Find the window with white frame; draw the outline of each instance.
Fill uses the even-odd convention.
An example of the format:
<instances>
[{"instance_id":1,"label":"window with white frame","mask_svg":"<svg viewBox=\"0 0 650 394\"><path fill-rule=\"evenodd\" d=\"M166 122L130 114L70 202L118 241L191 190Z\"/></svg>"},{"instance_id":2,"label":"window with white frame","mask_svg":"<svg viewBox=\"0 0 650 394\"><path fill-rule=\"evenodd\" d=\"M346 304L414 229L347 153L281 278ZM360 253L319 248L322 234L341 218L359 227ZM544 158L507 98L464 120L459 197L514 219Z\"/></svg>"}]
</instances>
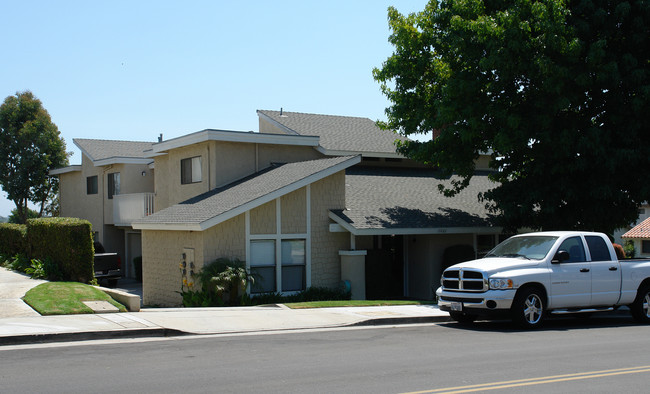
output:
<instances>
[{"instance_id":1,"label":"window with white frame","mask_svg":"<svg viewBox=\"0 0 650 394\"><path fill-rule=\"evenodd\" d=\"M254 278L254 281L251 286L251 293L264 293L276 291L276 261L275 240L252 240L250 246L250 271Z\"/></svg>"},{"instance_id":2,"label":"window with white frame","mask_svg":"<svg viewBox=\"0 0 650 394\"><path fill-rule=\"evenodd\" d=\"M276 255L276 240L251 240L250 247L250 270L255 279L251 287L251 293L283 292L298 291L306 290L306 264L305 239L284 239L280 241L279 260L279 264ZM278 286L278 272L280 276L280 286Z\"/></svg>"},{"instance_id":3,"label":"window with white frame","mask_svg":"<svg viewBox=\"0 0 650 394\"><path fill-rule=\"evenodd\" d=\"M305 270L306 266L305 249L305 239L289 239L281 241L282 265L281 269L282 277L282 291L300 291L305 290Z\"/></svg>"},{"instance_id":4,"label":"window with white frame","mask_svg":"<svg viewBox=\"0 0 650 394\"><path fill-rule=\"evenodd\" d=\"M201 156L194 157L181 160L181 184L186 184L197 183L202 181L201 161Z\"/></svg>"}]
</instances>

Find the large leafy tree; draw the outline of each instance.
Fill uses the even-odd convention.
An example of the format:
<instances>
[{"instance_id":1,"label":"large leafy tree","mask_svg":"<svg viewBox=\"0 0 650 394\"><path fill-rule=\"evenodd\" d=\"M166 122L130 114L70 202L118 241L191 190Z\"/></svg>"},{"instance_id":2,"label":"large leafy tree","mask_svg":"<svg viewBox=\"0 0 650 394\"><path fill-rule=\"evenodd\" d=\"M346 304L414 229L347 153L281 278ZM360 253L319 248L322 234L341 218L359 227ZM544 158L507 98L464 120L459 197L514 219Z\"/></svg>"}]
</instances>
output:
<instances>
[{"instance_id":1,"label":"large leafy tree","mask_svg":"<svg viewBox=\"0 0 650 394\"><path fill-rule=\"evenodd\" d=\"M490 0L432 0L423 11L405 16L391 8L388 15L394 52L373 75L392 104L386 111L388 120L383 125L407 136L433 132L436 138L425 142L409 141L398 145L399 151L408 156L459 176L451 188L441 188L447 195L453 195L466 186L474 173L474 162L482 152L491 154L492 179L499 185L479 196L508 229L527 227L541 229L590 229L608 232L627 225L638 217L638 206L650 198L650 4L647 0L625 1L585 0L572 1Z\"/></svg>"},{"instance_id":2,"label":"large leafy tree","mask_svg":"<svg viewBox=\"0 0 650 394\"><path fill-rule=\"evenodd\" d=\"M0 108L0 185L7 194L9 199L16 204L16 219L23 224L29 216L28 201L41 206L38 216L42 216L47 203L58 190L58 178L49 176L49 171L54 168L62 167L68 164L68 158L65 148L65 142L54 123L40 101L28 90L6 98Z\"/></svg>"}]
</instances>

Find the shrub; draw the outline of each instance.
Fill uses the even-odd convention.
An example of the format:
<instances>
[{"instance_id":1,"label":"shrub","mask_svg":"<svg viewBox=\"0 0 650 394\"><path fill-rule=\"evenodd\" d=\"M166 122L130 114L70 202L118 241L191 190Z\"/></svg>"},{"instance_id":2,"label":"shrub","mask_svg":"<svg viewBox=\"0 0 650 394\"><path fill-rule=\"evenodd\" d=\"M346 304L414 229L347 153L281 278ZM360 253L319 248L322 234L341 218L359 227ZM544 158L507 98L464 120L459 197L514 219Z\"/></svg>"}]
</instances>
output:
<instances>
[{"instance_id":1,"label":"shrub","mask_svg":"<svg viewBox=\"0 0 650 394\"><path fill-rule=\"evenodd\" d=\"M89 221L72 218L40 218L28 220L27 227L28 238L32 249L31 257L43 261L48 258L58 266L63 280L89 283L94 279L93 260L94 256L91 233L91 225Z\"/></svg>"},{"instance_id":2,"label":"shrub","mask_svg":"<svg viewBox=\"0 0 650 394\"><path fill-rule=\"evenodd\" d=\"M0 253L11 256L18 254L29 255L27 233L27 225L3 223L0 226Z\"/></svg>"},{"instance_id":3,"label":"shrub","mask_svg":"<svg viewBox=\"0 0 650 394\"><path fill-rule=\"evenodd\" d=\"M624 245L623 247L625 254L627 258L634 258L636 254L636 250L634 246L634 242L631 240L627 240Z\"/></svg>"}]
</instances>

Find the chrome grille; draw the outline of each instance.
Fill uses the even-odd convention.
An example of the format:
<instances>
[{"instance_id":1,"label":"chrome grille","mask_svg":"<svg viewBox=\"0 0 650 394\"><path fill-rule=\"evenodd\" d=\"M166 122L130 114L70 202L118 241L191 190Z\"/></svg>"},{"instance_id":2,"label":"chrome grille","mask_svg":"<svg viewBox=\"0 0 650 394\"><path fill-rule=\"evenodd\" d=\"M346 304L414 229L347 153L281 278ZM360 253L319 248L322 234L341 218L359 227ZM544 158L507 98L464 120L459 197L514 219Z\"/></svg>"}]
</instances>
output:
<instances>
[{"instance_id":1,"label":"chrome grille","mask_svg":"<svg viewBox=\"0 0 650 394\"><path fill-rule=\"evenodd\" d=\"M476 292L483 292L488 290L488 282L486 277L484 277L483 273L479 271L463 269L449 269L444 271L442 279L442 286L444 290L451 291Z\"/></svg>"}]
</instances>

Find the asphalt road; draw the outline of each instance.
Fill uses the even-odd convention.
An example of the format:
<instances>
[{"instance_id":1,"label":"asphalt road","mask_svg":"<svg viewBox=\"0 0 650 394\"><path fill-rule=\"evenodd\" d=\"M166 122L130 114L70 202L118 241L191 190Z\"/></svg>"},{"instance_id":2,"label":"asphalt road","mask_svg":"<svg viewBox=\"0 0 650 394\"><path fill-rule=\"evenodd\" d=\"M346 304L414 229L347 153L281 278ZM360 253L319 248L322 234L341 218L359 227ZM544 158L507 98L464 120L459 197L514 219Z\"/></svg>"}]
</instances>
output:
<instances>
[{"instance_id":1,"label":"asphalt road","mask_svg":"<svg viewBox=\"0 0 650 394\"><path fill-rule=\"evenodd\" d=\"M387 393L426 392L507 392L638 393L650 391L650 327L638 325L628 318L619 316L586 320L564 319L550 322L545 329L531 332L517 330L506 322L480 322L468 329L454 323L257 335L99 342L29 346L0 347L0 393L87 393L92 392L181 393Z\"/></svg>"}]
</instances>

